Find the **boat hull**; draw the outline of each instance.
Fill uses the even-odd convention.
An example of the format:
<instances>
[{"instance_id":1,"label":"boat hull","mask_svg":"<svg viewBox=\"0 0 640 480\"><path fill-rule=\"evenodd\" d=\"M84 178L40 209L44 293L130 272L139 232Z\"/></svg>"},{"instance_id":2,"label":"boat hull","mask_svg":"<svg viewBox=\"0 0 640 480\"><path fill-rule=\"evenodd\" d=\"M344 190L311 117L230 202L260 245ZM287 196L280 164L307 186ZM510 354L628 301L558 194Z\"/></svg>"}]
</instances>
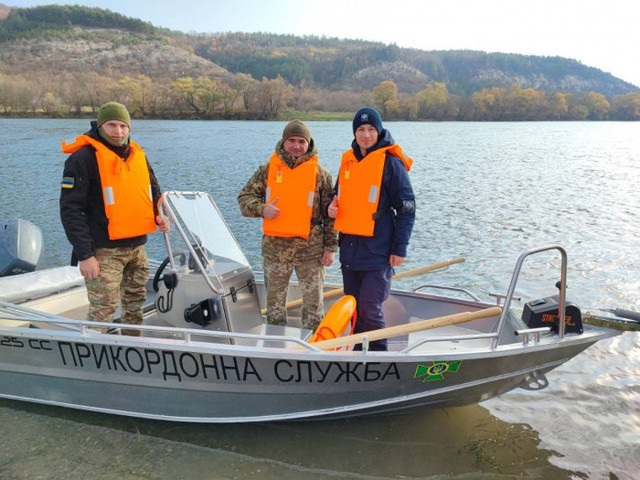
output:
<instances>
[{"instance_id":1,"label":"boat hull","mask_svg":"<svg viewBox=\"0 0 640 480\"><path fill-rule=\"evenodd\" d=\"M597 331L543 342L535 345L521 345L476 352L415 355L395 353L311 352L298 348L279 349L243 348L194 342L162 341L122 337L114 341L104 341L111 336L62 336L35 334L36 329L16 329L11 336L0 335L0 397L129 416L175 421L223 423L348 417L416 408L431 408L476 403L506 392L562 364L608 334Z\"/></svg>"}]
</instances>

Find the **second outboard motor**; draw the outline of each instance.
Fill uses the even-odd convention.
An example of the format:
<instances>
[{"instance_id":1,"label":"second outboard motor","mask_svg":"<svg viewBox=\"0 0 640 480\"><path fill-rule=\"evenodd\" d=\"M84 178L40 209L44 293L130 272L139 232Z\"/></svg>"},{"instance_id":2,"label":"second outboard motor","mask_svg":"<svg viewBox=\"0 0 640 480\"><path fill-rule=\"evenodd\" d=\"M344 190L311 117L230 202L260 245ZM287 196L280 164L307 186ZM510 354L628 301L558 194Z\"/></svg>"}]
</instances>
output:
<instances>
[{"instance_id":1,"label":"second outboard motor","mask_svg":"<svg viewBox=\"0 0 640 480\"><path fill-rule=\"evenodd\" d=\"M20 219L14 219L0 224L0 277L25 273L34 271L41 257L43 246L42 232L38 226L28 221Z\"/></svg>"},{"instance_id":2,"label":"second outboard motor","mask_svg":"<svg viewBox=\"0 0 640 480\"><path fill-rule=\"evenodd\" d=\"M547 327L551 327L552 331L558 332L559 328L559 295L552 296L538 299L525 303L522 315L522 319L529 328ZM583 333L583 328L581 316L581 312L578 306L570 302L565 302L565 332Z\"/></svg>"}]
</instances>

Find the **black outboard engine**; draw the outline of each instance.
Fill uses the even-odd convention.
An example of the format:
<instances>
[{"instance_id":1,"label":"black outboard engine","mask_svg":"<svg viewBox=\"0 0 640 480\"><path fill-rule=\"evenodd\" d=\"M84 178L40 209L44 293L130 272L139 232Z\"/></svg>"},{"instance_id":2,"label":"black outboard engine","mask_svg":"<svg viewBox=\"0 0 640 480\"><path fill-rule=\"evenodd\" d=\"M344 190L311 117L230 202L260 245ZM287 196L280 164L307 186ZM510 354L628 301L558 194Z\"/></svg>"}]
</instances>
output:
<instances>
[{"instance_id":1,"label":"black outboard engine","mask_svg":"<svg viewBox=\"0 0 640 480\"><path fill-rule=\"evenodd\" d=\"M559 295L554 295L546 298L533 300L525 304L522 315L522 319L529 328L550 327L552 331L559 332ZM565 332L583 333L583 328L580 308L573 303L565 301Z\"/></svg>"},{"instance_id":2,"label":"black outboard engine","mask_svg":"<svg viewBox=\"0 0 640 480\"><path fill-rule=\"evenodd\" d=\"M41 257L43 246L42 232L38 226L28 221L20 219L10 220L0 224L0 277L25 273L30 272L35 270Z\"/></svg>"}]
</instances>

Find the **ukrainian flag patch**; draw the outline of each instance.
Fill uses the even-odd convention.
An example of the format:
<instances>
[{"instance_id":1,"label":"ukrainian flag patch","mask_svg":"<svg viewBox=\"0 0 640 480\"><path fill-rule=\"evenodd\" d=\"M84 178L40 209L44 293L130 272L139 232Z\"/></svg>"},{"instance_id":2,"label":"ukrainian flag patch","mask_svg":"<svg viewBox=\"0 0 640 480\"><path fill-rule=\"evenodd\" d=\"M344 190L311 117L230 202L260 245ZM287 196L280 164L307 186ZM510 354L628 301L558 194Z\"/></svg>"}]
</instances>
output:
<instances>
[{"instance_id":1,"label":"ukrainian flag patch","mask_svg":"<svg viewBox=\"0 0 640 480\"><path fill-rule=\"evenodd\" d=\"M61 184L61 188L66 188L70 189L74 187L74 183L75 179L74 177L63 177Z\"/></svg>"}]
</instances>

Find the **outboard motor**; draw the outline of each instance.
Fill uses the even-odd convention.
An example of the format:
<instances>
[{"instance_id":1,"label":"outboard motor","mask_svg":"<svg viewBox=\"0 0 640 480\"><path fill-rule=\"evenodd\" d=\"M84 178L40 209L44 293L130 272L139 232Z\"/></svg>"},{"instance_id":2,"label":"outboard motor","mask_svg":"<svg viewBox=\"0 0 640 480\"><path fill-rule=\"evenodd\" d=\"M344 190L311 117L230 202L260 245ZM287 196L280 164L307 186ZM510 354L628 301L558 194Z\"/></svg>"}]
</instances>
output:
<instances>
[{"instance_id":1,"label":"outboard motor","mask_svg":"<svg viewBox=\"0 0 640 480\"><path fill-rule=\"evenodd\" d=\"M559 332L559 295L554 295L549 297L533 300L525 304L522 315L522 319L529 328L550 327L552 331ZM572 303L565 300L565 332L583 333L583 328L580 308Z\"/></svg>"},{"instance_id":2,"label":"outboard motor","mask_svg":"<svg viewBox=\"0 0 640 480\"><path fill-rule=\"evenodd\" d=\"M0 225L0 277L25 273L30 272L35 270L41 257L43 246L43 241L41 229L36 225L28 221L20 219L10 220Z\"/></svg>"}]
</instances>

